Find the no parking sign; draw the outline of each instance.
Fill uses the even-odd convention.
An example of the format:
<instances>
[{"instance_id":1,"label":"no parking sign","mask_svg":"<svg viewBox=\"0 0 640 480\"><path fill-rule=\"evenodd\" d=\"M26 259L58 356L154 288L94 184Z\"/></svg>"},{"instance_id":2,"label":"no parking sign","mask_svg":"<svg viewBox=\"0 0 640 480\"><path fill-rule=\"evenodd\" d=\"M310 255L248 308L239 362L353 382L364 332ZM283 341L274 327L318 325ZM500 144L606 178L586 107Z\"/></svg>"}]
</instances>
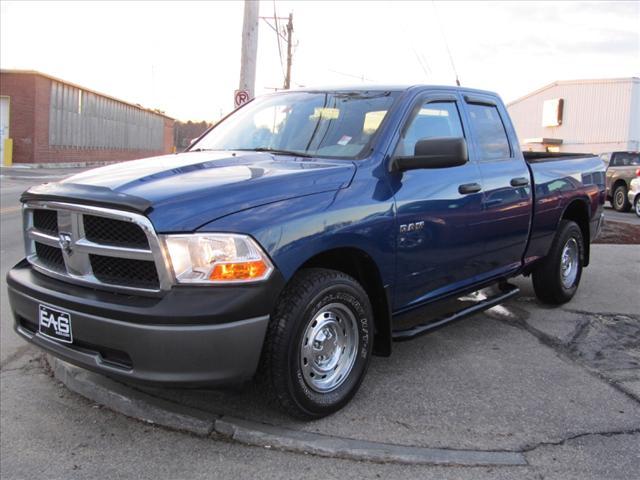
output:
<instances>
[{"instance_id":1,"label":"no parking sign","mask_svg":"<svg viewBox=\"0 0 640 480\"><path fill-rule=\"evenodd\" d=\"M247 90L235 90L234 93L234 104L235 108L237 108L248 102L250 100L249 91Z\"/></svg>"}]
</instances>

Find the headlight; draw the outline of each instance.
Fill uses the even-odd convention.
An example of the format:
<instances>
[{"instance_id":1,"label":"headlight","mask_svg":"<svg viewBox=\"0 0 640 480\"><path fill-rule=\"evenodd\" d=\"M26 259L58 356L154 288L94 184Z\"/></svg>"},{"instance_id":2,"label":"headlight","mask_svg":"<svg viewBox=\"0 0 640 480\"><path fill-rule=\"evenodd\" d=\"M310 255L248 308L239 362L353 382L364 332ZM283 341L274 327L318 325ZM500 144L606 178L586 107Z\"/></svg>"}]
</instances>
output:
<instances>
[{"instance_id":1,"label":"headlight","mask_svg":"<svg viewBox=\"0 0 640 480\"><path fill-rule=\"evenodd\" d=\"M251 238L245 235L233 234L190 234L186 235L167 235L163 237L177 283L221 284L232 283L253 282L267 279L273 270L273 265L257 243Z\"/></svg>"}]
</instances>

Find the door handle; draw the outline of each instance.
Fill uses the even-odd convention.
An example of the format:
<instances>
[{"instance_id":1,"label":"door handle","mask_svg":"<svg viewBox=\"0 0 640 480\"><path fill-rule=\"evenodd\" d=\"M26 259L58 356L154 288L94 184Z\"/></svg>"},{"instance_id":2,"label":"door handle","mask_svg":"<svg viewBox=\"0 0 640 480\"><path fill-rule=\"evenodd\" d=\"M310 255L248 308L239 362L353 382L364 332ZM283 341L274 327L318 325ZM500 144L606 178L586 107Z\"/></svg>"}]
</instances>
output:
<instances>
[{"instance_id":1,"label":"door handle","mask_svg":"<svg viewBox=\"0 0 640 480\"><path fill-rule=\"evenodd\" d=\"M465 184L459 185L458 190L460 194L466 194L477 193L481 191L482 189L481 185L477 183L468 183L470 184Z\"/></svg>"},{"instance_id":2,"label":"door handle","mask_svg":"<svg viewBox=\"0 0 640 480\"><path fill-rule=\"evenodd\" d=\"M490 200L485 202L484 205L489 208L499 205L503 204L503 200L501 199L493 199L495 200Z\"/></svg>"},{"instance_id":3,"label":"door handle","mask_svg":"<svg viewBox=\"0 0 640 480\"><path fill-rule=\"evenodd\" d=\"M517 177L512 179L511 178L510 185L513 187L518 187L525 186L529 185L529 179L525 177Z\"/></svg>"}]
</instances>

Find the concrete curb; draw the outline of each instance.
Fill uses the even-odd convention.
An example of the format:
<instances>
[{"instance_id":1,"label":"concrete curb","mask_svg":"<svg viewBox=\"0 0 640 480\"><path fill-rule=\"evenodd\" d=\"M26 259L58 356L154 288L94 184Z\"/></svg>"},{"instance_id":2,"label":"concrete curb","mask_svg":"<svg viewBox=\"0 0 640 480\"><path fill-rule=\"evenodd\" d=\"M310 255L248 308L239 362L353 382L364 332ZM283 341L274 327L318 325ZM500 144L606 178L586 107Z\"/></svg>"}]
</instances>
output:
<instances>
[{"instance_id":1,"label":"concrete curb","mask_svg":"<svg viewBox=\"0 0 640 480\"><path fill-rule=\"evenodd\" d=\"M215 431L241 443L257 446L278 448L283 450L308 453L326 457L390 463L471 466L504 466L527 465L524 455L518 452L461 450L428 448L375 442L345 438L294 430L228 417L223 417L215 421Z\"/></svg>"},{"instance_id":2,"label":"concrete curb","mask_svg":"<svg viewBox=\"0 0 640 480\"><path fill-rule=\"evenodd\" d=\"M50 356L46 356L56 378L72 391L121 414L149 423L202 436L218 434L237 442L249 445L328 457L377 462L407 464L475 466L521 466L528 465L523 453L508 451L482 451L428 448L366 441L289 429L231 417L217 416L149 395L103 376L79 368Z\"/></svg>"}]
</instances>

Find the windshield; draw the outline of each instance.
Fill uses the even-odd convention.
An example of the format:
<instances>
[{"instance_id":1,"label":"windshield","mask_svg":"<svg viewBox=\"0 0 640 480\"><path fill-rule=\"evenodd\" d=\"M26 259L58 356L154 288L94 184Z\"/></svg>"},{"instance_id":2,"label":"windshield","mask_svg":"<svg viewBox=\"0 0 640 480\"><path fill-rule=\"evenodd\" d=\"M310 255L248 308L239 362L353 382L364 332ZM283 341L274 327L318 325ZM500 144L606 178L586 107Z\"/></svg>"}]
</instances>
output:
<instances>
[{"instance_id":1,"label":"windshield","mask_svg":"<svg viewBox=\"0 0 640 480\"><path fill-rule=\"evenodd\" d=\"M246 150L269 151L307 156L322 156L334 158L355 159L364 152L392 104L396 94L392 92L298 92L271 95L257 99L235 113L214 128L189 150Z\"/></svg>"}]
</instances>

